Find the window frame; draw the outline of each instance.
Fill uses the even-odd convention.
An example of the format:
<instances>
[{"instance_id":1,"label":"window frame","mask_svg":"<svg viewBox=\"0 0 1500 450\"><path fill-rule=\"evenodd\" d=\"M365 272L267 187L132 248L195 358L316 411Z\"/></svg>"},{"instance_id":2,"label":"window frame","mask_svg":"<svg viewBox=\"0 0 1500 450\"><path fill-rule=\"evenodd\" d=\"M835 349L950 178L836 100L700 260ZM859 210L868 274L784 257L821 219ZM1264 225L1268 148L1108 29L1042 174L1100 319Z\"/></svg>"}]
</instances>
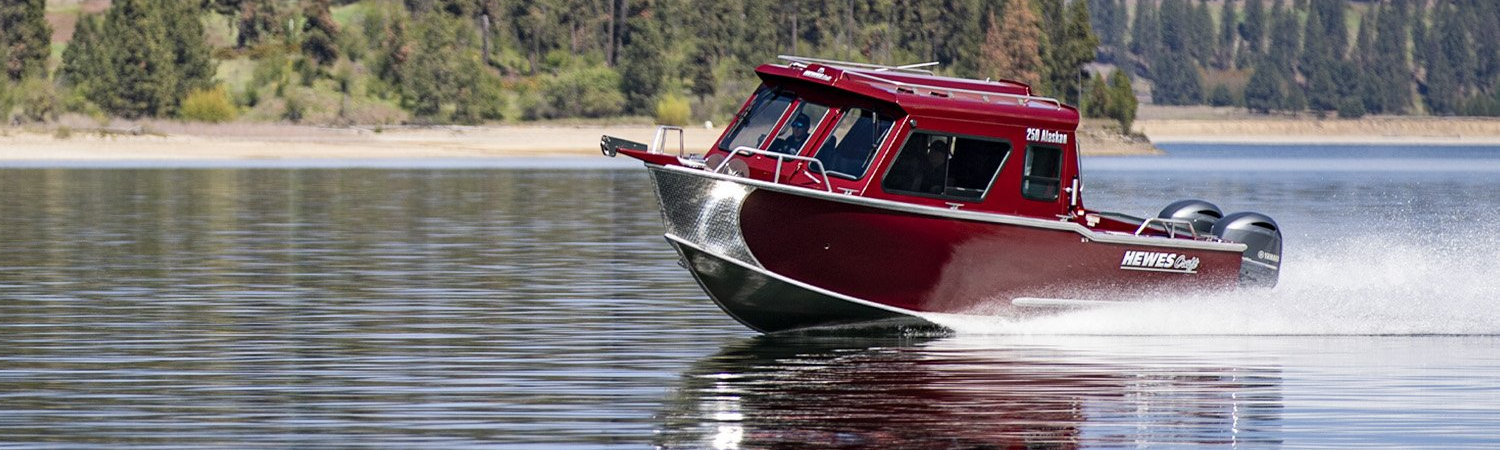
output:
<instances>
[{"instance_id":1,"label":"window frame","mask_svg":"<svg viewBox=\"0 0 1500 450\"><path fill-rule=\"evenodd\" d=\"M864 179L874 173L872 167L879 158L881 148L885 147L891 140L891 136L896 130L900 122L900 117L896 115L887 115L875 109L861 106L846 106L829 112L837 111L837 119L829 125L831 126L825 135L823 141L818 144L820 148L828 139L833 137L842 121L849 116L850 112L855 110L868 111L874 114L875 125L878 129L882 117L890 117L891 126L886 129L884 133L879 134L879 142L875 144L870 154L864 164L864 169L860 175L856 177L842 172L826 171L827 175L847 180L856 181ZM817 158L821 151L821 147L818 152L814 152L810 157Z\"/></svg>"},{"instance_id":2,"label":"window frame","mask_svg":"<svg viewBox=\"0 0 1500 450\"><path fill-rule=\"evenodd\" d=\"M725 147L734 142L744 130L748 120L755 112L755 97L763 93L768 96L769 101L775 101L775 97L788 96L790 100L767 132L766 139L751 147L761 150L765 150L774 137L790 118L789 112L799 105L803 99L793 91L777 87L766 87L765 91L757 91L752 97L750 103L746 105L742 112L737 115L732 127L719 142L715 144L714 148L721 151L729 152L734 149Z\"/></svg>"},{"instance_id":3,"label":"window frame","mask_svg":"<svg viewBox=\"0 0 1500 450\"><path fill-rule=\"evenodd\" d=\"M995 191L994 187L1010 158L1015 152L1015 146L1012 140L1004 137L974 135L945 132L936 130L912 128L904 137L899 146L895 147L890 163L880 178L879 183L882 192L905 196L971 203L982 203L986 201L991 193ZM936 194L887 188L886 181L890 175L896 168L903 151L912 138L919 134L935 135L950 138L950 151L956 150L957 139L967 139L988 142L1000 143L1006 146L1005 153L1000 159L983 191L977 198L962 197L942 194ZM945 180L944 191L949 187ZM951 152L948 160L952 160Z\"/></svg>"},{"instance_id":4,"label":"window frame","mask_svg":"<svg viewBox=\"0 0 1500 450\"><path fill-rule=\"evenodd\" d=\"M1062 180L1064 149L1059 146L1038 144L1029 144L1026 148L1026 155L1021 175L1021 182L1019 189L1023 199L1033 201L1051 203L1058 201L1063 189ZM1034 158L1034 152L1039 149L1053 151L1056 155L1056 177L1048 177L1029 174ZM1056 188L1050 198L1040 198L1032 196L1027 189L1028 183L1034 180L1049 180L1056 183Z\"/></svg>"}]
</instances>

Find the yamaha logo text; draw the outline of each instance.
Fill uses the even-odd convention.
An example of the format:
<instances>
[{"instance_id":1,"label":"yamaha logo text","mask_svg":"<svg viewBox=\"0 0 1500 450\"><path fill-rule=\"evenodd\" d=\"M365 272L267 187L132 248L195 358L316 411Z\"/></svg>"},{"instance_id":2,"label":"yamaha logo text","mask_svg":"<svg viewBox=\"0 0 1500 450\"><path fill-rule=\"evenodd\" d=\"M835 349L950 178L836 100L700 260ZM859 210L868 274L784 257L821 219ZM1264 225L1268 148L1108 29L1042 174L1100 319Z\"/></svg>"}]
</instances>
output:
<instances>
[{"instance_id":1,"label":"yamaha logo text","mask_svg":"<svg viewBox=\"0 0 1500 450\"><path fill-rule=\"evenodd\" d=\"M1200 264L1200 258L1173 253L1138 251L1126 251L1120 264L1120 269L1131 270L1195 274Z\"/></svg>"}]
</instances>

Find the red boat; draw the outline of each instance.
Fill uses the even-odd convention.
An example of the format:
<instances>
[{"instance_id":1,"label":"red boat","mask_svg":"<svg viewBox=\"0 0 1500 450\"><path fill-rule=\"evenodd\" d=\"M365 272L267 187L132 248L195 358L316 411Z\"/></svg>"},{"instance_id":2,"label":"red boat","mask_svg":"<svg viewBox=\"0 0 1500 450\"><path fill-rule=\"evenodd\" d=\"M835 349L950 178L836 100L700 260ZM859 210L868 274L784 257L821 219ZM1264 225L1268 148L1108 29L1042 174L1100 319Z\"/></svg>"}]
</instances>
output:
<instances>
[{"instance_id":1,"label":"red boat","mask_svg":"<svg viewBox=\"0 0 1500 450\"><path fill-rule=\"evenodd\" d=\"M687 154L680 141L675 154L664 151L671 127L662 127L651 145L603 136L600 149L608 156L621 154L644 161L656 189L668 239L706 293L730 315L750 328L766 333L834 328L941 329L932 318L947 314L1019 317L1177 292L1275 286L1280 269L1281 233L1273 219L1251 211L1225 215L1216 205L1200 200L1180 200L1150 219L1092 210L1083 205L1076 137L1079 111L1053 99L1035 96L1027 84L935 76L911 66L891 67L783 56L784 64L766 64L755 69L762 82L717 142L703 154Z\"/></svg>"}]
</instances>

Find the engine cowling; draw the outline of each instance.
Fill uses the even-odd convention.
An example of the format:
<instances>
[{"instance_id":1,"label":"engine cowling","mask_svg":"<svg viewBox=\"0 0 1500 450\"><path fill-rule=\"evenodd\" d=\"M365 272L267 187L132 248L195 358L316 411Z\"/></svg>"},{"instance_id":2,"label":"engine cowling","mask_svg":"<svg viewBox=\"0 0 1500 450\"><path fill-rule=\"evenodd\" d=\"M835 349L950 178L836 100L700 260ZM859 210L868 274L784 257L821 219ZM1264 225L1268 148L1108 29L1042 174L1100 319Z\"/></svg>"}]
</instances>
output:
<instances>
[{"instance_id":1,"label":"engine cowling","mask_svg":"<svg viewBox=\"0 0 1500 450\"><path fill-rule=\"evenodd\" d=\"M1168 205L1158 214L1157 218L1164 218L1189 221L1197 235L1202 236L1211 233L1216 222L1223 218L1223 212L1219 207L1207 201L1194 199L1178 201Z\"/></svg>"},{"instance_id":2,"label":"engine cowling","mask_svg":"<svg viewBox=\"0 0 1500 450\"><path fill-rule=\"evenodd\" d=\"M1243 254L1240 272L1240 286L1270 288L1277 284L1281 262L1282 234L1276 222L1268 216L1253 212L1239 212L1222 217L1213 225L1212 233L1221 240L1242 243L1248 246Z\"/></svg>"}]
</instances>

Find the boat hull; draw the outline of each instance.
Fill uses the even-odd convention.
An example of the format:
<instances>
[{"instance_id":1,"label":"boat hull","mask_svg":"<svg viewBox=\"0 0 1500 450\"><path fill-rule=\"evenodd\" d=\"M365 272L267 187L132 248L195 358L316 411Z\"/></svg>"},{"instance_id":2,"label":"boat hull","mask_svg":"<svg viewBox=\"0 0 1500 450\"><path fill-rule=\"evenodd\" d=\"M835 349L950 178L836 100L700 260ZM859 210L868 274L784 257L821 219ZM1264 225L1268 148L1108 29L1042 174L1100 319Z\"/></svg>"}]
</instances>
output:
<instances>
[{"instance_id":1,"label":"boat hull","mask_svg":"<svg viewBox=\"0 0 1500 450\"><path fill-rule=\"evenodd\" d=\"M668 237L705 291L730 315L750 327L765 333L814 328L837 328L868 324L909 328L935 327L927 318L934 313L1016 317L1044 312L1011 302L1020 298L1124 300L1185 290L1229 288L1237 284L1244 245L1090 232L1076 223L930 208L763 182L674 166L649 166L660 202Z\"/></svg>"}]
</instances>

